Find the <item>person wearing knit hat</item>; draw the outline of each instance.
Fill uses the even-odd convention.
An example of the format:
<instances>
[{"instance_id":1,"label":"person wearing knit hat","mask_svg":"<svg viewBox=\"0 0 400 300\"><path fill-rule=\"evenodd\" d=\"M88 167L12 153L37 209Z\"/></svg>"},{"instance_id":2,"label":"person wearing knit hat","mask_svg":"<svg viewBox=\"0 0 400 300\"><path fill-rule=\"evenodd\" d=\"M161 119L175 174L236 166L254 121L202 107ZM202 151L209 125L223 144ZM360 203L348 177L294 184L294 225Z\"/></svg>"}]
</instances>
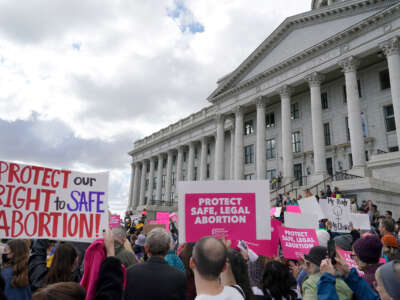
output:
<instances>
[{"instance_id":1,"label":"person wearing knit hat","mask_svg":"<svg viewBox=\"0 0 400 300\"><path fill-rule=\"evenodd\" d=\"M379 266L380 266L379 261L381 257L383 244L377 235L370 235L359 239L353 244L353 252L354 260L360 270L364 272L363 278L368 282L371 287L375 290L376 281L375 277L375 273Z\"/></svg>"},{"instance_id":2,"label":"person wearing knit hat","mask_svg":"<svg viewBox=\"0 0 400 300\"><path fill-rule=\"evenodd\" d=\"M398 261L400 258L399 245L398 241L396 237L390 234L386 235L384 235L381 239L382 244L383 242L383 246L382 253L383 251L383 256L387 262L397 259Z\"/></svg>"},{"instance_id":3,"label":"person wearing knit hat","mask_svg":"<svg viewBox=\"0 0 400 300\"><path fill-rule=\"evenodd\" d=\"M304 255L305 265L305 269L309 277L303 282L302 287L302 293L303 299L318 299L318 291L317 284L321 277L320 268L321 262L327 257L328 253L327 248L322 246L313 246L307 255ZM348 299L348 300L352 299L353 293L351 290L341 278L337 278L335 288L340 300Z\"/></svg>"},{"instance_id":4,"label":"person wearing knit hat","mask_svg":"<svg viewBox=\"0 0 400 300\"><path fill-rule=\"evenodd\" d=\"M351 251L352 249L353 238L352 237L350 234L342 234L344 235L337 236L334 238L335 242L336 245L343 250L347 251Z\"/></svg>"}]
</instances>

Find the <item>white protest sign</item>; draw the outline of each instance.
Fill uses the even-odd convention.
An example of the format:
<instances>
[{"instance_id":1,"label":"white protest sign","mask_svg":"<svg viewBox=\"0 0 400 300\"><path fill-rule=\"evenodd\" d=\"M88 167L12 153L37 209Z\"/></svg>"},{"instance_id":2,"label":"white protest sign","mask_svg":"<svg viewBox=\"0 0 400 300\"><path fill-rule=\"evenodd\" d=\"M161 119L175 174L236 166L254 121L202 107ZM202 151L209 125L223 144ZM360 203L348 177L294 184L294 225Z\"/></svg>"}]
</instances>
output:
<instances>
[{"instance_id":1,"label":"white protest sign","mask_svg":"<svg viewBox=\"0 0 400 300\"><path fill-rule=\"evenodd\" d=\"M332 224L332 232L349 232L350 230L349 224L351 211L350 208L350 200L342 198L330 198L325 199L320 199L319 203L324 213L329 220Z\"/></svg>"},{"instance_id":2,"label":"white protest sign","mask_svg":"<svg viewBox=\"0 0 400 300\"><path fill-rule=\"evenodd\" d=\"M307 213L317 214L319 220L324 219L326 218L317 200L314 196L306 198L302 199L301 198L298 202L302 212Z\"/></svg>"},{"instance_id":3,"label":"white protest sign","mask_svg":"<svg viewBox=\"0 0 400 300\"><path fill-rule=\"evenodd\" d=\"M51 169L51 168L0 161L0 238L22 238L26 239L37 238L77 241L92 241L101 237L103 229L107 229L109 224L108 213L108 173L89 174L66 170Z\"/></svg>"},{"instance_id":4,"label":"white protest sign","mask_svg":"<svg viewBox=\"0 0 400 300\"><path fill-rule=\"evenodd\" d=\"M357 230L359 229L362 230L370 230L371 228L370 222L368 214L350 214L351 221L353 224L353 228Z\"/></svg>"},{"instance_id":5,"label":"white protest sign","mask_svg":"<svg viewBox=\"0 0 400 300\"><path fill-rule=\"evenodd\" d=\"M178 182L178 192L179 198L178 207L180 242L193 242L197 241L204 236L218 236L225 235L226 239L237 240L264 240L271 239L269 185L268 181L259 180L251 181L227 181L192 181Z\"/></svg>"},{"instance_id":6,"label":"white protest sign","mask_svg":"<svg viewBox=\"0 0 400 300\"><path fill-rule=\"evenodd\" d=\"M300 214L296 213L285 212L284 215L285 227L295 228L300 229L318 229L319 227L318 216L315 214L308 214L304 213Z\"/></svg>"}]
</instances>

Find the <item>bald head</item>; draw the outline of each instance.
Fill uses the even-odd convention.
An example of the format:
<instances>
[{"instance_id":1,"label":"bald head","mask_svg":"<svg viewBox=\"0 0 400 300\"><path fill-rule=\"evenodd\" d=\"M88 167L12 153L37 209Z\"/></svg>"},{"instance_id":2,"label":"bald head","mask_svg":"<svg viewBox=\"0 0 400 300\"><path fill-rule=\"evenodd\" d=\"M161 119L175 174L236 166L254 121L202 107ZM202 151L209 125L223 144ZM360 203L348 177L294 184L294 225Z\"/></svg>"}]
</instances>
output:
<instances>
[{"instance_id":1,"label":"bald head","mask_svg":"<svg viewBox=\"0 0 400 300\"><path fill-rule=\"evenodd\" d=\"M202 237L196 244L193 250L193 260L195 265L198 272L204 279L211 280L216 280L220 274L223 270L227 259L227 250L224 244L219 240L213 237Z\"/></svg>"}]
</instances>

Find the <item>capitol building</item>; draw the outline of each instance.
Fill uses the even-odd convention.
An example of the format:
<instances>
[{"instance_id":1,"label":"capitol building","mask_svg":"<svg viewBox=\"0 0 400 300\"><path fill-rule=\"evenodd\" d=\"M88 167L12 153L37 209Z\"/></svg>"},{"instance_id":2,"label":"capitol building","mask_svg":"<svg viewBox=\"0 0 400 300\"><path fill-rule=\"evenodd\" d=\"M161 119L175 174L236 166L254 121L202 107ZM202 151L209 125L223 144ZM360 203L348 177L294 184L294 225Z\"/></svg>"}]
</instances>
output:
<instances>
[{"instance_id":1,"label":"capitol building","mask_svg":"<svg viewBox=\"0 0 400 300\"><path fill-rule=\"evenodd\" d=\"M157 211L172 211L177 209L176 182L190 180L246 180L282 178L279 184L271 185L271 200L284 191L295 197L309 188L313 194L319 193L328 184L332 187L338 187L343 194L361 200L373 200L381 211L392 210L395 218L400 217L400 154L399 149L400 129L400 0L312 0L310 11L289 17L278 27L234 70L217 81L217 87L208 98L210 105L149 136L135 142L129 154L133 158L128 210L139 210L146 208L151 213Z\"/></svg>"}]
</instances>

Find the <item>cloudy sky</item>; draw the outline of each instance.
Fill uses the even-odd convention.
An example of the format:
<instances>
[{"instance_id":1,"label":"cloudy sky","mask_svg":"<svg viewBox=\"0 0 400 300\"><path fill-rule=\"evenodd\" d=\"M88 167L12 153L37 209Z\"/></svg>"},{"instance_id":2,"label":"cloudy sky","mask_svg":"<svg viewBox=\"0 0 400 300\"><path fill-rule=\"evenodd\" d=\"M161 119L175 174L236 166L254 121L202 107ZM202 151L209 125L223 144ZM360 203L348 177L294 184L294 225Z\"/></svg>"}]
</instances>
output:
<instances>
[{"instance_id":1,"label":"cloudy sky","mask_svg":"<svg viewBox=\"0 0 400 300\"><path fill-rule=\"evenodd\" d=\"M311 0L115 0L32 0L26 1L0 0L0 159L92 172L97 171L110 171L110 207L113 212L122 212L126 209L129 189L130 171L128 151L132 149L133 141L150 134L208 105L206 99L216 86L217 79L230 72L242 62L286 17L309 10Z\"/></svg>"}]
</instances>

